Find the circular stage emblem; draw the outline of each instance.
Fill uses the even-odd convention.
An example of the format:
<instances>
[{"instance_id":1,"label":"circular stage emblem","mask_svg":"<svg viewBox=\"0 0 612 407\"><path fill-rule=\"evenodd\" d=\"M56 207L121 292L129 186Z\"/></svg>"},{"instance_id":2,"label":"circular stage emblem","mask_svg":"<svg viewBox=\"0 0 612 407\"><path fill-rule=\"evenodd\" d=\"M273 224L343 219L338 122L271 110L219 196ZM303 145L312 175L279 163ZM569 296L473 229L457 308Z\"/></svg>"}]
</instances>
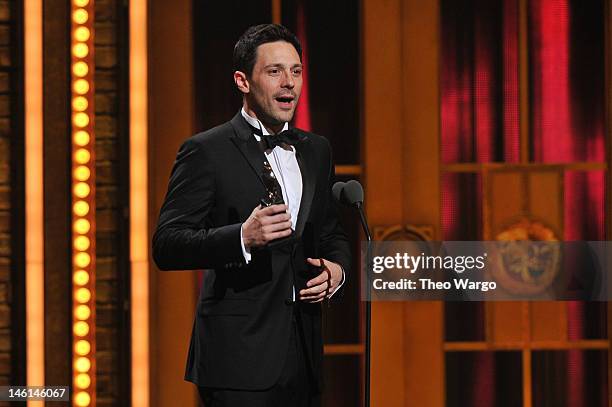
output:
<instances>
[{"instance_id":1,"label":"circular stage emblem","mask_svg":"<svg viewBox=\"0 0 612 407\"><path fill-rule=\"evenodd\" d=\"M512 294L529 296L540 293L549 288L559 273L561 253L560 246L554 232L541 222L527 219L522 219L503 230L495 238L496 242L495 246L492 273L493 278L500 286Z\"/></svg>"}]
</instances>

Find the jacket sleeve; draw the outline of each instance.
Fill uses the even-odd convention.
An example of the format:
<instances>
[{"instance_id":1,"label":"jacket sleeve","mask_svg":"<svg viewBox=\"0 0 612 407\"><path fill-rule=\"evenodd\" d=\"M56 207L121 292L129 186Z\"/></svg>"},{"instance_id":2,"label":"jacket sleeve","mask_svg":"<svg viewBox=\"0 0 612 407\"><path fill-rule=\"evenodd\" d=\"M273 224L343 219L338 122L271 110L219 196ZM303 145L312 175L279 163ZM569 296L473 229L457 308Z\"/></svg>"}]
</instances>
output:
<instances>
[{"instance_id":1,"label":"jacket sleeve","mask_svg":"<svg viewBox=\"0 0 612 407\"><path fill-rule=\"evenodd\" d=\"M213 228L211 216L215 203L215 166L211 156L211 151L207 151L197 140L189 139L180 148L173 167L165 199L160 211L157 227L153 237L153 258L160 270L187 270L222 267L230 263L244 262L240 241L240 233L241 223L232 224Z\"/></svg>"},{"instance_id":2,"label":"jacket sleeve","mask_svg":"<svg viewBox=\"0 0 612 407\"><path fill-rule=\"evenodd\" d=\"M335 179L335 172L332 158L331 157L331 147L327 144L329 155L329 167L327 181L327 191L324 216L318 247L318 251L321 257L338 264L343 268L345 280L349 278L349 272L351 264L351 256L348 238L339 221L338 214L338 205L335 201L332 195L332 186ZM345 284L344 284L334 296L335 297L342 293Z\"/></svg>"}]
</instances>

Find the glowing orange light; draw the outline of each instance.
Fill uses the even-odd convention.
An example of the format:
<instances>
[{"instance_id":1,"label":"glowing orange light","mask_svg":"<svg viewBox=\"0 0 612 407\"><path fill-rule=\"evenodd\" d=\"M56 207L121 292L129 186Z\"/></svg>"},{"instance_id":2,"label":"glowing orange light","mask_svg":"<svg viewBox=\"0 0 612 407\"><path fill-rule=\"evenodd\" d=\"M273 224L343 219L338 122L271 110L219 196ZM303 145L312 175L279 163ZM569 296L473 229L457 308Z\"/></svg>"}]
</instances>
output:
<instances>
[{"instance_id":1,"label":"glowing orange light","mask_svg":"<svg viewBox=\"0 0 612 407\"><path fill-rule=\"evenodd\" d=\"M75 293L75 300L79 303L87 303L91 298L91 293L89 289L85 288L79 288Z\"/></svg>"},{"instance_id":2,"label":"glowing orange light","mask_svg":"<svg viewBox=\"0 0 612 407\"><path fill-rule=\"evenodd\" d=\"M91 379L89 375L85 373L79 373L75 378L75 386L81 389L85 389L89 387L91 383Z\"/></svg>"},{"instance_id":3,"label":"glowing orange light","mask_svg":"<svg viewBox=\"0 0 612 407\"><path fill-rule=\"evenodd\" d=\"M91 312L90 308L86 305L80 305L75 308L74 313L76 319L82 320L86 320L90 317L91 313Z\"/></svg>"},{"instance_id":4,"label":"glowing orange light","mask_svg":"<svg viewBox=\"0 0 612 407\"><path fill-rule=\"evenodd\" d=\"M81 337L86 336L89 332L89 324L83 321L79 321L74 324L73 330L75 335Z\"/></svg>"},{"instance_id":5,"label":"glowing orange light","mask_svg":"<svg viewBox=\"0 0 612 407\"><path fill-rule=\"evenodd\" d=\"M76 113L73 117L73 122L75 126L80 127L84 127L88 125L90 120L88 114L83 112L78 112L80 113Z\"/></svg>"},{"instance_id":6,"label":"glowing orange light","mask_svg":"<svg viewBox=\"0 0 612 407\"><path fill-rule=\"evenodd\" d=\"M76 285L84 285L88 283L89 281L89 275L86 271L82 270L81 270L74 272L73 280Z\"/></svg>"},{"instance_id":7,"label":"glowing orange light","mask_svg":"<svg viewBox=\"0 0 612 407\"><path fill-rule=\"evenodd\" d=\"M81 41L82 42L87 41L90 37L90 32L88 28L83 26L77 28L74 32L74 37L77 41Z\"/></svg>"},{"instance_id":8,"label":"glowing orange light","mask_svg":"<svg viewBox=\"0 0 612 407\"><path fill-rule=\"evenodd\" d=\"M91 172L88 167L84 166L79 166L74 169L73 174L75 178L79 181L86 181L90 178Z\"/></svg>"},{"instance_id":9,"label":"glowing orange light","mask_svg":"<svg viewBox=\"0 0 612 407\"><path fill-rule=\"evenodd\" d=\"M83 251L87 250L90 246L90 241L88 237L84 236L79 236L74 239L74 247L76 250Z\"/></svg>"},{"instance_id":10,"label":"glowing orange light","mask_svg":"<svg viewBox=\"0 0 612 407\"><path fill-rule=\"evenodd\" d=\"M74 143L81 147L86 145L89 143L90 139L89 133L83 130L79 130L81 131L77 131L74 135Z\"/></svg>"},{"instance_id":11,"label":"glowing orange light","mask_svg":"<svg viewBox=\"0 0 612 407\"><path fill-rule=\"evenodd\" d=\"M74 264L78 267L82 268L86 267L90 264L91 260L91 256L88 253L84 252L78 252L74 257Z\"/></svg>"},{"instance_id":12,"label":"glowing orange light","mask_svg":"<svg viewBox=\"0 0 612 407\"><path fill-rule=\"evenodd\" d=\"M79 355L83 356L87 355L91 351L91 347L90 343L86 340L80 340L75 343L75 352Z\"/></svg>"},{"instance_id":13,"label":"glowing orange light","mask_svg":"<svg viewBox=\"0 0 612 407\"><path fill-rule=\"evenodd\" d=\"M80 96L73 98L72 106L74 110L81 112L87 109L88 105L88 101L85 97L81 96Z\"/></svg>"},{"instance_id":14,"label":"glowing orange light","mask_svg":"<svg viewBox=\"0 0 612 407\"><path fill-rule=\"evenodd\" d=\"M88 196L90 192L90 188L88 184L84 182L78 182L74 187L74 193L77 197L82 198L84 198Z\"/></svg>"},{"instance_id":15,"label":"glowing orange light","mask_svg":"<svg viewBox=\"0 0 612 407\"><path fill-rule=\"evenodd\" d=\"M74 222L74 229L76 233L83 234L89 232L90 228L90 222L86 219L78 219L78 220Z\"/></svg>"},{"instance_id":16,"label":"glowing orange light","mask_svg":"<svg viewBox=\"0 0 612 407\"><path fill-rule=\"evenodd\" d=\"M90 86L88 81L84 79L79 79L74 82L73 87L74 92L80 95L86 94L89 90Z\"/></svg>"},{"instance_id":17,"label":"glowing orange light","mask_svg":"<svg viewBox=\"0 0 612 407\"><path fill-rule=\"evenodd\" d=\"M84 43L78 43L73 46L72 51L73 55L78 58L85 58L89 53L89 47Z\"/></svg>"},{"instance_id":18,"label":"glowing orange light","mask_svg":"<svg viewBox=\"0 0 612 407\"><path fill-rule=\"evenodd\" d=\"M88 19L88 14L86 10L82 9L78 9L73 12L73 21L77 23L78 24L84 24Z\"/></svg>"},{"instance_id":19,"label":"glowing orange light","mask_svg":"<svg viewBox=\"0 0 612 407\"><path fill-rule=\"evenodd\" d=\"M87 150L82 148L80 149L79 149L75 152L74 157L75 161L79 164L84 164L88 163L91 157L90 152Z\"/></svg>"},{"instance_id":20,"label":"glowing orange light","mask_svg":"<svg viewBox=\"0 0 612 407\"><path fill-rule=\"evenodd\" d=\"M87 202L83 201L77 201L73 206L73 210L76 215L79 216L84 216L88 214L89 212L89 205Z\"/></svg>"},{"instance_id":21,"label":"glowing orange light","mask_svg":"<svg viewBox=\"0 0 612 407\"><path fill-rule=\"evenodd\" d=\"M85 391L81 391L76 394L74 398L75 404L79 407L86 407L90 405L91 399L90 395L86 392Z\"/></svg>"},{"instance_id":22,"label":"glowing orange light","mask_svg":"<svg viewBox=\"0 0 612 407\"><path fill-rule=\"evenodd\" d=\"M82 61L78 61L80 62L76 62L73 66L73 72L75 76L79 77L83 77L88 74L89 69L88 64Z\"/></svg>"}]
</instances>

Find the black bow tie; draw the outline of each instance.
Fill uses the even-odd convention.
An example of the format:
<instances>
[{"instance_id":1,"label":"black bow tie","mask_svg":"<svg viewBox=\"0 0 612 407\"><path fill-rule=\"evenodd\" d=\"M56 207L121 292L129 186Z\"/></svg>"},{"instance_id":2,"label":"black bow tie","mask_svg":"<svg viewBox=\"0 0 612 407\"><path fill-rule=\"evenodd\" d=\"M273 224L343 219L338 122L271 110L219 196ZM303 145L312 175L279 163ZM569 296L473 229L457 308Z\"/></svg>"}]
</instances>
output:
<instances>
[{"instance_id":1,"label":"black bow tie","mask_svg":"<svg viewBox=\"0 0 612 407\"><path fill-rule=\"evenodd\" d=\"M265 149L272 149L277 146L290 145L294 145L300 142L304 139L304 136L299 133L292 128L290 128L277 134L263 135L259 132L255 132L261 137L261 143Z\"/></svg>"}]
</instances>

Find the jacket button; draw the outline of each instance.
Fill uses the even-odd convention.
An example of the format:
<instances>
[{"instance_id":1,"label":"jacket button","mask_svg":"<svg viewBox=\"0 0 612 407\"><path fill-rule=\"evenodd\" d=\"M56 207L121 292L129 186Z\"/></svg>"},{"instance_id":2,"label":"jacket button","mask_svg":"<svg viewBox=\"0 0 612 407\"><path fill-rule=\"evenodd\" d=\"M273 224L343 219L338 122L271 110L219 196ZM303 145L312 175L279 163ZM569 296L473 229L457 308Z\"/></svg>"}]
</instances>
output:
<instances>
[{"instance_id":1,"label":"jacket button","mask_svg":"<svg viewBox=\"0 0 612 407\"><path fill-rule=\"evenodd\" d=\"M291 299L287 299L283 302L285 302L285 305L290 306L294 304L296 302Z\"/></svg>"}]
</instances>

